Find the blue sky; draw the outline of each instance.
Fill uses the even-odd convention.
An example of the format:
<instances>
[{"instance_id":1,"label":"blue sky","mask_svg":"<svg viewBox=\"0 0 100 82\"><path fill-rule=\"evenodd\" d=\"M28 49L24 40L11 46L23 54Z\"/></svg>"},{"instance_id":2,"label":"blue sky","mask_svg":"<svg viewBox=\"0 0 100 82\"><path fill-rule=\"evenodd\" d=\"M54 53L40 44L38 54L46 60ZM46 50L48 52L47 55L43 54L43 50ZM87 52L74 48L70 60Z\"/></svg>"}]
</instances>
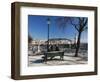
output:
<instances>
[{"instance_id":1,"label":"blue sky","mask_svg":"<svg viewBox=\"0 0 100 82\"><path fill-rule=\"evenodd\" d=\"M56 21L60 16L41 16L32 15L28 15L28 32L30 36L34 39L43 40L47 40L47 32L48 28L47 21L48 17L50 18L51 22L50 27L50 31L48 32L50 32L49 36L51 37L49 38L65 38L73 40L75 36L75 32L77 35L77 32L75 28L74 29L72 25L68 25L67 28L63 29L59 28L59 27ZM88 31L85 31L82 33L81 42L87 42L87 36L88 32L87 34Z\"/></svg>"}]
</instances>

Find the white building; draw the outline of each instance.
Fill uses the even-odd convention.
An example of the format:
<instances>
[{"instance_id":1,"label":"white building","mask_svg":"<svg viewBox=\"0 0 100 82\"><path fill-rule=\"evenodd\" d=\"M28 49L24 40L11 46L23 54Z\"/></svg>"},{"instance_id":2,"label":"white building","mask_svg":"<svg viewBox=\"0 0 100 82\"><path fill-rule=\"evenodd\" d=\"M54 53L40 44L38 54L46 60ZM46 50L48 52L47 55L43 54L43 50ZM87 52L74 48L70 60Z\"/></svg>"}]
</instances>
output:
<instances>
[{"instance_id":1,"label":"white building","mask_svg":"<svg viewBox=\"0 0 100 82\"><path fill-rule=\"evenodd\" d=\"M54 39L49 39L49 44L72 44L74 42L72 40L63 38L52 38ZM46 45L47 45L47 41L45 40L34 40L30 43L33 45L43 45L41 44Z\"/></svg>"}]
</instances>

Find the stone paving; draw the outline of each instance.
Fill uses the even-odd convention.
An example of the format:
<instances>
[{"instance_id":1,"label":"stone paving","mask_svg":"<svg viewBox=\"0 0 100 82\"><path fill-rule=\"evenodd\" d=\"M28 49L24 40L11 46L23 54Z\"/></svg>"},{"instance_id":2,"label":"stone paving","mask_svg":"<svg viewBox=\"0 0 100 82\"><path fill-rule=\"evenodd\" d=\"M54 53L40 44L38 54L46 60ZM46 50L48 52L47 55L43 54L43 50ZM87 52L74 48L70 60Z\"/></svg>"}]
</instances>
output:
<instances>
[{"instance_id":1,"label":"stone paving","mask_svg":"<svg viewBox=\"0 0 100 82\"><path fill-rule=\"evenodd\" d=\"M29 56L29 57L28 61L29 59L28 64L30 66L47 66L51 65L49 66L60 65L72 65L83 64L87 64L88 62L87 54L79 54L79 56L78 57L74 57L74 53L64 53L64 60L60 60L59 56L54 57L52 60L49 60L45 63L42 58L43 56L44 55L39 55Z\"/></svg>"}]
</instances>

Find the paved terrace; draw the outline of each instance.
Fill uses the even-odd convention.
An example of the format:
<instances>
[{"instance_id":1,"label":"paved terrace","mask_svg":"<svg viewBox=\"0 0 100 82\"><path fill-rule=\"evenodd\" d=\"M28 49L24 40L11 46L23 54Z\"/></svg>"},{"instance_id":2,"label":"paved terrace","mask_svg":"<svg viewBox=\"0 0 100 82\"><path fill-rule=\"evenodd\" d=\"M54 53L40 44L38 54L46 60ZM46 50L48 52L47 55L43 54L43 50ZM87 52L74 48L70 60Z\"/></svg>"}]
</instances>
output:
<instances>
[{"instance_id":1,"label":"paved terrace","mask_svg":"<svg viewBox=\"0 0 100 82\"><path fill-rule=\"evenodd\" d=\"M87 53L83 54L81 53L80 52L78 57L74 57L74 53L64 53L64 60L60 60L59 57L59 56L54 57L53 60L49 60L45 63L42 58L43 55L39 55L29 56L29 58L28 65L31 66L48 66L61 65L72 65L83 64L87 64Z\"/></svg>"}]
</instances>

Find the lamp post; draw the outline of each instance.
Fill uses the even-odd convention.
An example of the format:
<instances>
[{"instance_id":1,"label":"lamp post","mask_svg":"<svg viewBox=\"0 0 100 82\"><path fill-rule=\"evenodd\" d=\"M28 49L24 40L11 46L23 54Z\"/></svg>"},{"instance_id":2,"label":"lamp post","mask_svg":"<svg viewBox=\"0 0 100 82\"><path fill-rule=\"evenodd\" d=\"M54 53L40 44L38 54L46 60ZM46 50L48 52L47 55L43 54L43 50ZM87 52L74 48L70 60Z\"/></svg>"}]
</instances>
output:
<instances>
[{"instance_id":1,"label":"lamp post","mask_svg":"<svg viewBox=\"0 0 100 82\"><path fill-rule=\"evenodd\" d=\"M48 28L47 34L48 32L47 36L48 34L47 39L47 50L49 53L49 30L50 24L51 22L49 17L47 20Z\"/></svg>"}]
</instances>

